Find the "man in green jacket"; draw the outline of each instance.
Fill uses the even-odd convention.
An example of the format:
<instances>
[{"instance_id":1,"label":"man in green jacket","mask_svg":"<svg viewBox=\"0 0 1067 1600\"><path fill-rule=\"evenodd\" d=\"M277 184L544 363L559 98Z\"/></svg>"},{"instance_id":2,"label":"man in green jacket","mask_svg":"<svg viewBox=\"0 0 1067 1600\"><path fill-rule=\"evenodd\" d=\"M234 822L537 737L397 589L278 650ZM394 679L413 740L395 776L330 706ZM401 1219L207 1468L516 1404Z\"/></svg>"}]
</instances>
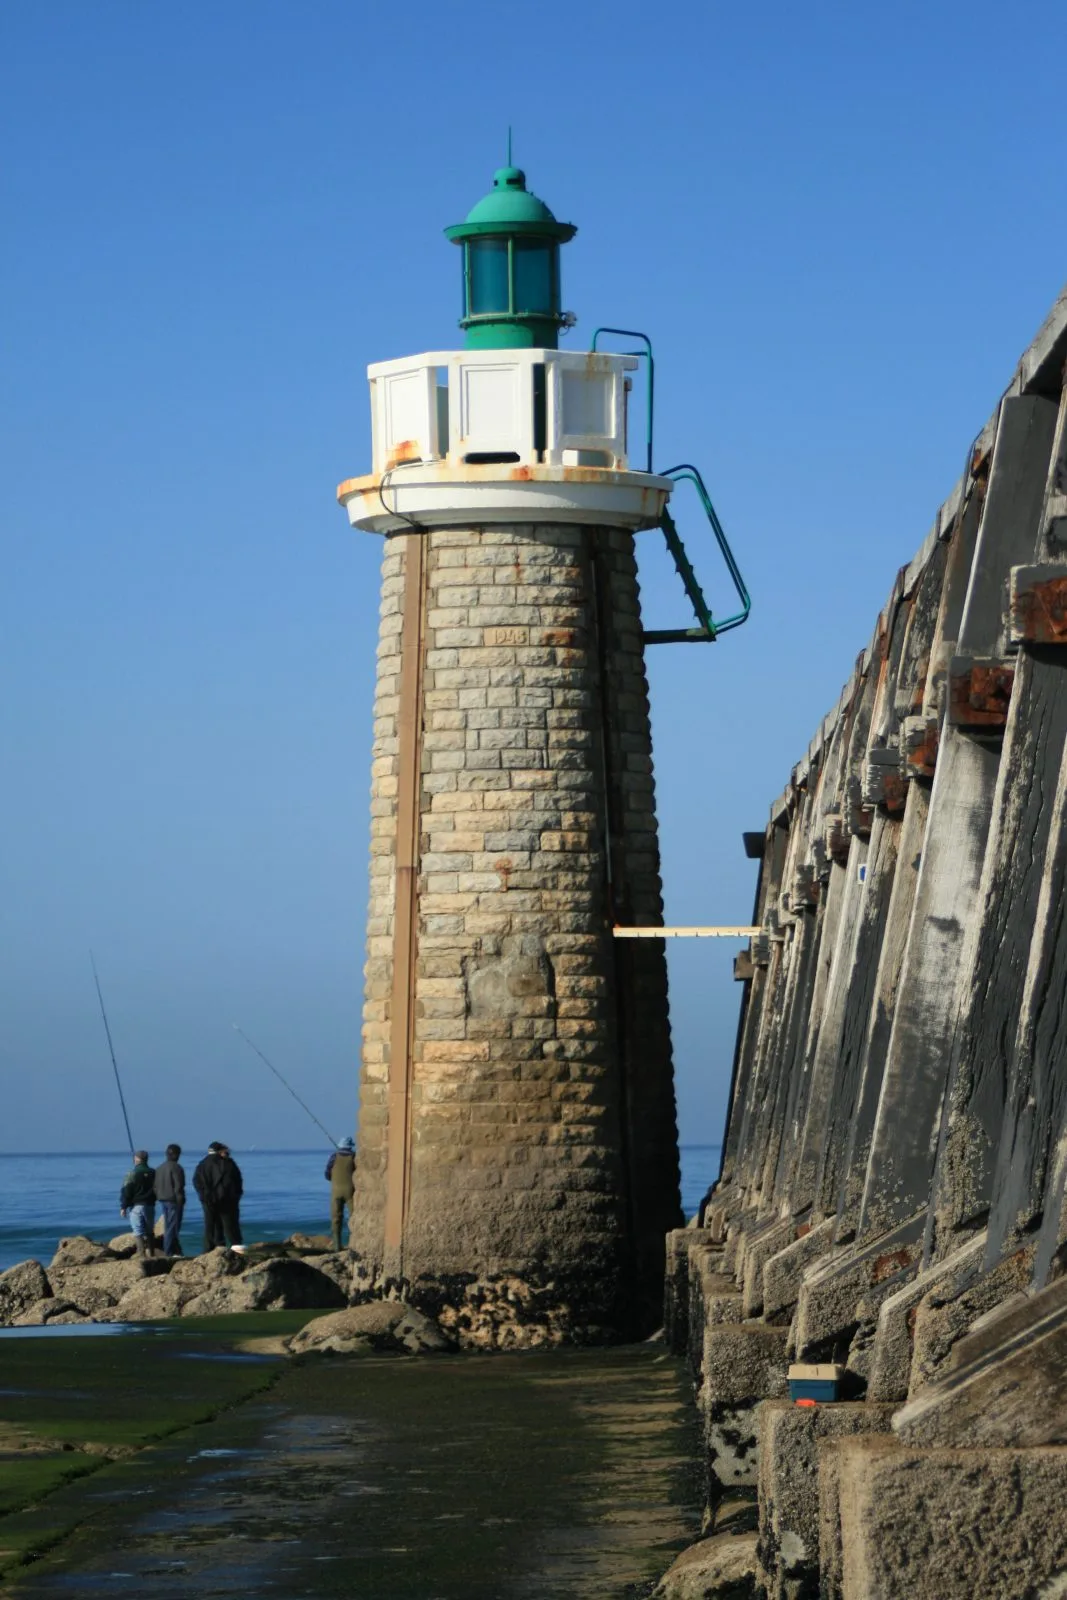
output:
<instances>
[{"instance_id":1,"label":"man in green jacket","mask_svg":"<svg viewBox=\"0 0 1067 1600\"><path fill-rule=\"evenodd\" d=\"M155 1214L154 1171L148 1164L148 1152L140 1150L133 1152L134 1166L124 1179L120 1192L120 1216L129 1218L138 1257L142 1259L155 1253Z\"/></svg>"},{"instance_id":2,"label":"man in green jacket","mask_svg":"<svg viewBox=\"0 0 1067 1600\"><path fill-rule=\"evenodd\" d=\"M349 1212L349 1228L351 1223L354 1184L355 1146L353 1138L347 1136L329 1158L325 1170L325 1175L331 1186L331 1225L333 1249L337 1251L342 1249L342 1231L346 1205Z\"/></svg>"}]
</instances>

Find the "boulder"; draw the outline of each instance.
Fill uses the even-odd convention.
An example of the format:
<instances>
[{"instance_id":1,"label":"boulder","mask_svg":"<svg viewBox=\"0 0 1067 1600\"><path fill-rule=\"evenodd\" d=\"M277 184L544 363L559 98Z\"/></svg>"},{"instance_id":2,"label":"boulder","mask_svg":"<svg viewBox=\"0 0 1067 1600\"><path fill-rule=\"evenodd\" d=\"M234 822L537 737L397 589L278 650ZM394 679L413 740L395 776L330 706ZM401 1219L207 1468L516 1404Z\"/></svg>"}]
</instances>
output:
<instances>
[{"instance_id":1,"label":"boulder","mask_svg":"<svg viewBox=\"0 0 1067 1600\"><path fill-rule=\"evenodd\" d=\"M141 1263L133 1258L129 1260L107 1260L83 1266L52 1270L52 1287L55 1293L64 1295L87 1310L94 1310L101 1306L112 1305L142 1278ZM166 1271L167 1263L153 1261L143 1264L152 1275L158 1275Z\"/></svg>"},{"instance_id":2,"label":"boulder","mask_svg":"<svg viewBox=\"0 0 1067 1600\"><path fill-rule=\"evenodd\" d=\"M237 1276L244 1272L249 1264L245 1255L233 1253L222 1246L199 1256L176 1258L171 1262L170 1276L179 1282L198 1286L197 1293L221 1280Z\"/></svg>"},{"instance_id":3,"label":"boulder","mask_svg":"<svg viewBox=\"0 0 1067 1600\"><path fill-rule=\"evenodd\" d=\"M388 1301L373 1301L312 1320L289 1341L290 1353L300 1354L308 1351L350 1353L368 1349L400 1351L411 1353L447 1351L456 1348L434 1320L402 1302Z\"/></svg>"},{"instance_id":4,"label":"boulder","mask_svg":"<svg viewBox=\"0 0 1067 1600\"><path fill-rule=\"evenodd\" d=\"M714 1600L749 1600L756 1595L756 1535L752 1533L724 1533L705 1539L683 1551L664 1575L653 1592L654 1600Z\"/></svg>"},{"instance_id":5,"label":"boulder","mask_svg":"<svg viewBox=\"0 0 1067 1600\"><path fill-rule=\"evenodd\" d=\"M182 1310L183 1316L203 1316L265 1310L316 1308L329 1309L346 1305L347 1297L332 1279L297 1258L283 1258L252 1266L238 1277L220 1279L187 1303Z\"/></svg>"},{"instance_id":6,"label":"boulder","mask_svg":"<svg viewBox=\"0 0 1067 1600\"><path fill-rule=\"evenodd\" d=\"M11 1326L38 1326L58 1321L68 1322L89 1320L84 1311L68 1300L52 1296L38 1301L12 1320Z\"/></svg>"},{"instance_id":7,"label":"boulder","mask_svg":"<svg viewBox=\"0 0 1067 1600\"><path fill-rule=\"evenodd\" d=\"M122 1259L132 1257L135 1253L135 1236L128 1231L110 1239L107 1247L111 1254Z\"/></svg>"},{"instance_id":8,"label":"boulder","mask_svg":"<svg viewBox=\"0 0 1067 1600\"><path fill-rule=\"evenodd\" d=\"M53 1287L40 1262L35 1260L27 1260L12 1267L0 1274L0 1325L10 1325L15 1318L43 1299L53 1297Z\"/></svg>"},{"instance_id":9,"label":"boulder","mask_svg":"<svg viewBox=\"0 0 1067 1600\"><path fill-rule=\"evenodd\" d=\"M109 1313L105 1320L119 1322L142 1322L164 1320L181 1315L182 1309L198 1292L193 1285L177 1281L170 1275L139 1280L135 1286L128 1290Z\"/></svg>"},{"instance_id":10,"label":"boulder","mask_svg":"<svg viewBox=\"0 0 1067 1600\"><path fill-rule=\"evenodd\" d=\"M117 1258L108 1245L90 1239L86 1236L76 1235L60 1239L50 1265L54 1269L83 1266L103 1261L113 1260Z\"/></svg>"},{"instance_id":11,"label":"boulder","mask_svg":"<svg viewBox=\"0 0 1067 1600\"><path fill-rule=\"evenodd\" d=\"M345 1294L346 1299L350 1299L355 1291L354 1272L356 1258L350 1251L344 1250L339 1252L307 1253L301 1258L308 1264L332 1279Z\"/></svg>"},{"instance_id":12,"label":"boulder","mask_svg":"<svg viewBox=\"0 0 1067 1600\"><path fill-rule=\"evenodd\" d=\"M332 1238L327 1234L313 1235L297 1232L284 1241L286 1245L299 1252L316 1253L330 1252L332 1248Z\"/></svg>"}]
</instances>

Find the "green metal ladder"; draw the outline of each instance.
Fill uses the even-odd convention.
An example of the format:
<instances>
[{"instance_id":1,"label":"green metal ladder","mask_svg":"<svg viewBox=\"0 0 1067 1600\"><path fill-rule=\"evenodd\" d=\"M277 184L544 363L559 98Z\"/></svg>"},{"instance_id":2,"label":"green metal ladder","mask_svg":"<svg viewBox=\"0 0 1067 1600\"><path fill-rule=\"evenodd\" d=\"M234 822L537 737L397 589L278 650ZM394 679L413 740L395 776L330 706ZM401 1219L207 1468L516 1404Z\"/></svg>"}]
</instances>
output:
<instances>
[{"instance_id":1,"label":"green metal ladder","mask_svg":"<svg viewBox=\"0 0 1067 1600\"><path fill-rule=\"evenodd\" d=\"M740 611L720 621L714 619L670 511L665 507L659 525L694 612L697 627L643 631L644 644L714 642L719 635L742 625L751 613L751 600L739 568L700 472L693 464L682 463L656 475L680 482L689 480L695 487L741 604ZM630 353L644 358L648 364L646 427L646 471L653 473L654 381L655 367L651 341L643 332L601 326L594 333L591 349L596 352L598 338L603 334L642 340L644 348Z\"/></svg>"}]
</instances>

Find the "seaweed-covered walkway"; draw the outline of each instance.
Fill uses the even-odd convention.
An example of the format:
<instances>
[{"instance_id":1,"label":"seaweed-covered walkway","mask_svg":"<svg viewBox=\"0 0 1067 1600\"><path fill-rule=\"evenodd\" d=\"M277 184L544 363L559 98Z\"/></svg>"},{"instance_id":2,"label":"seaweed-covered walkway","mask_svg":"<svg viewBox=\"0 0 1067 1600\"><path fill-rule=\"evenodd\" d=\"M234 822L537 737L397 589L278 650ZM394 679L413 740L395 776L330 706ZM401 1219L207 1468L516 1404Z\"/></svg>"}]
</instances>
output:
<instances>
[{"instance_id":1,"label":"seaweed-covered walkway","mask_svg":"<svg viewBox=\"0 0 1067 1600\"><path fill-rule=\"evenodd\" d=\"M680 1365L656 1347L414 1359L380 1356L296 1363L247 1354L220 1335L222 1318L212 1328L95 1340L2 1341L0 1416L27 1436L82 1445L59 1456L24 1451L0 1457L0 1481L13 1508L19 1477L78 1470L87 1474L0 1520L0 1558L30 1563L7 1566L3 1593L12 1597L143 1596L337 1596L366 1600L595 1600L646 1594L678 1549L696 1536L698 1490L691 1400ZM146 1445L153 1418L158 1430L180 1429ZM188 1424L194 1407L214 1418ZM98 1466L100 1448L114 1457Z\"/></svg>"}]
</instances>

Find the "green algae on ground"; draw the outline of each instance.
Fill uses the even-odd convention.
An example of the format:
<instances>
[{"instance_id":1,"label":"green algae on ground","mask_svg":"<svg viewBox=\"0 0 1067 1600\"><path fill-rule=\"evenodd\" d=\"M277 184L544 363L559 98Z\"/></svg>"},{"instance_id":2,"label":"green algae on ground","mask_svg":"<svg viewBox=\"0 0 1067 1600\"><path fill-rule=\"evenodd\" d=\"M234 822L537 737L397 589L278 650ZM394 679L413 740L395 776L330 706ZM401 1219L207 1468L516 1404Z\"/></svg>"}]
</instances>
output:
<instances>
[{"instance_id":1,"label":"green algae on ground","mask_svg":"<svg viewBox=\"0 0 1067 1600\"><path fill-rule=\"evenodd\" d=\"M308 1322L307 1311L215 1317L146 1325L143 1333L98 1338L22 1338L6 1334L0 1344L4 1381L0 1402L0 1572L55 1545L81 1520L80 1499L63 1493L76 1479L108 1470L114 1460L229 1411L273 1383L286 1364L281 1359L251 1359L239 1353L240 1343L251 1337L287 1337Z\"/></svg>"},{"instance_id":2,"label":"green algae on ground","mask_svg":"<svg viewBox=\"0 0 1067 1600\"><path fill-rule=\"evenodd\" d=\"M0 1517L24 1508L78 1477L96 1471L100 1465L99 1458L79 1452L65 1452L58 1455L32 1454L22 1453L0 1456Z\"/></svg>"},{"instance_id":3,"label":"green algae on ground","mask_svg":"<svg viewBox=\"0 0 1067 1600\"><path fill-rule=\"evenodd\" d=\"M280 1362L233 1361L234 1344L251 1333L289 1335L307 1322L307 1313L260 1313L230 1318L190 1319L188 1323L146 1325L145 1335L125 1334L109 1338L3 1339L4 1396L0 1396L0 1419L42 1439L80 1446L140 1446L213 1416L273 1382ZM184 1360L194 1343L199 1360Z\"/></svg>"},{"instance_id":4,"label":"green algae on ground","mask_svg":"<svg viewBox=\"0 0 1067 1600\"><path fill-rule=\"evenodd\" d=\"M19 1575L14 1596L142 1595L148 1584L160 1599L205 1592L242 1598L283 1593L380 1600L502 1600L579 1595L584 1600L642 1594L696 1532L699 1492L693 1469L696 1443L688 1383L681 1366L652 1347L426 1359L381 1356L287 1364L274 1388L218 1419L58 1492L49 1503L56 1520L81 1523L65 1543Z\"/></svg>"}]
</instances>

